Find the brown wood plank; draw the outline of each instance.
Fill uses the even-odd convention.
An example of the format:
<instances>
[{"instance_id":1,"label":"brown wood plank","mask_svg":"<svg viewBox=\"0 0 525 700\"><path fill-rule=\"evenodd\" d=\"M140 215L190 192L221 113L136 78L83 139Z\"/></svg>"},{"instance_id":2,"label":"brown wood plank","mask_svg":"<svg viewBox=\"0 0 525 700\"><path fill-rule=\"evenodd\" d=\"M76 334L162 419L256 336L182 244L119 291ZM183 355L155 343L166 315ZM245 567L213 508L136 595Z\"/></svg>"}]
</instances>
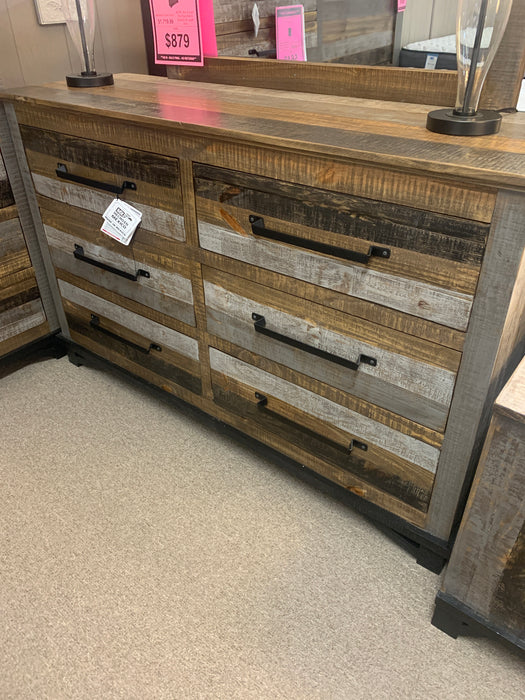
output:
<instances>
[{"instance_id":1,"label":"brown wood plank","mask_svg":"<svg viewBox=\"0 0 525 700\"><path fill-rule=\"evenodd\" d=\"M29 344L49 334L50 330L49 323L46 321L37 326L0 342L0 358L4 357L10 353L20 349Z\"/></svg>"},{"instance_id":2,"label":"brown wood plank","mask_svg":"<svg viewBox=\"0 0 525 700\"><path fill-rule=\"evenodd\" d=\"M335 441L329 426L312 420L307 414L273 398L264 409L258 406L253 390L214 371L212 376L216 402L222 407L247 419L259 424L265 429L279 437L281 441L308 451L331 464L337 469L348 471L376 488L393 496L422 512L426 511L430 497L432 482L431 475L402 460L393 458L390 454L372 446L365 452L356 448L350 454L348 435L338 434Z\"/></svg>"},{"instance_id":3,"label":"brown wood plank","mask_svg":"<svg viewBox=\"0 0 525 700\"><path fill-rule=\"evenodd\" d=\"M116 335L120 340L101 333L90 325L91 311L65 299L63 301L72 337L79 336L90 339L98 345L103 344L107 351L117 353L128 361L141 366L154 373L161 376L193 393L200 394L201 388L199 362L188 362L188 358L166 347L159 352L153 349L147 354L138 350L135 346L148 350L151 340L132 331L128 328L104 317L100 317L100 327Z\"/></svg>"},{"instance_id":4,"label":"brown wood plank","mask_svg":"<svg viewBox=\"0 0 525 700\"><path fill-rule=\"evenodd\" d=\"M7 206L3 208L0 208L0 223L1 223L18 217L18 211L16 205L12 204L14 205Z\"/></svg>"},{"instance_id":5,"label":"brown wood plank","mask_svg":"<svg viewBox=\"0 0 525 700\"><path fill-rule=\"evenodd\" d=\"M340 98L341 116L330 126L328 122L312 124L312 115L316 114L312 101L309 112L297 112L292 121L287 121L295 110L290 100L286 110L266 114L275 92L264 90L252 91L252 106L248 112L231 113L230 105L235 105L235 94L244 94L245 88L210 86L198 97L196 84L156 78L150 78L150 83L125 76L117 76L115 87L86 94L72 104L68 93L61 84L40 88L24 88L5 99L23 100L27 110L29 100L38 101L41 107L60 104L70 113L86 110L93 116L98 115L119 120L131 119L146 126L158 125L173 129L175 124L180 133L223 138L235 131L237 140L257 142L260 146L269 145L338 157L344 156L391 167L403 167L436 174L468 178L473 182L496 183L513 186L523 186L523 126L525 119L522 115L506 115L500 135L474 142L467 138L453 140L428 132L424 127L427 109L413 105L404 111L393 103L388 114L382 113L378 119L377 103L369 104L368 119L351 119L349 98ZM419 126L413 128L402 122L404 113L420 115ZM125 86L119 91L120 79L137 87L139 99L134 98L134 90ZM297 98L300 106L306 97L301 93ZM487 150L491 151L490 167L487 167Z\"/></svg>"}]
</instances>

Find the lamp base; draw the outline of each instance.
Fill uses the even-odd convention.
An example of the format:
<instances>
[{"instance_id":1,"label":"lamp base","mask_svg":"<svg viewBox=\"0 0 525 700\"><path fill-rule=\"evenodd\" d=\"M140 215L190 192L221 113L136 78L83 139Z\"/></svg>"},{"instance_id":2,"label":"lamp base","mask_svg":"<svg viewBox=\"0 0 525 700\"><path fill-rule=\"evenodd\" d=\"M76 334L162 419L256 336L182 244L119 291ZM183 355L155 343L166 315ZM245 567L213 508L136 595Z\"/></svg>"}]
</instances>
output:
<instances>
[{"instance_id":1,"label":"lamp base","mask_svg":"<svg viewBox=\"0 0 525 700\"><path fill-rule=\"evenodd\" d=\"M499 131L501 123L501 116L499 112L488 110L480 110L471 116L463 116L455 114L453 108L434 110L428 114L427 119L426 128L431 131L443 134L465 136L477 136L494 134Z\"/></svg>"},{"instance_id":2,"label":"lamp base","mask_svg":"<svg viewBox=\"0 0 525 700\"><path fill-rule=\"evenodd\" d=\"M95 73L91 74L85 74L66 75L66 82L68 87L94 87L105 86L114 84L113 74L109 73Z\"/></svg>"}]
</instances>

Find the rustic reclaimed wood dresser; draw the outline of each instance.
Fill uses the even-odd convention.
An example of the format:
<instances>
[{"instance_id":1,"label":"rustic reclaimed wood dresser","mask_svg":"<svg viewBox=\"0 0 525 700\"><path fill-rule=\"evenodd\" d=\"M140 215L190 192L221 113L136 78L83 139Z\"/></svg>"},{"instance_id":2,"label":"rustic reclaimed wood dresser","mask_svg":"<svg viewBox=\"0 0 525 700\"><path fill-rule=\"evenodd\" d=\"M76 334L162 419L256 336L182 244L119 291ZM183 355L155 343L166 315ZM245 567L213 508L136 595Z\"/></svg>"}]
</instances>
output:
<instances>
[{"instance_id":1,"label":"rustic reclaimed wood dresser","mask_svg":"<svg viewBox=\"0 0 525 700\"><path fill-rule=\"evenodd\" d=\"M43 222L42 253L52 260L62 335L71 339L79 362L86 351L128 371L294 460L306 474L314 473L368 513L421 546L421 560L429 553L443 559L486 428L492 401L523 353L523 250L525 227L525 118L507 114L500 135L475 139L445 137L425 131L425 106L180 81L119 74L113 87L74 91L60 84L21 89L3 99L14 107ZM142 223L128 248L101 233L102 214L115 196L142 210Z\"/></svg>"},{"instance_id":2,"label":"rustic reclaimed wood dresser","mask_svg":"<svg viewBox=\"0 0 525 700\"><path fill-rule=\"evenodd\" d=\"M49 326L42 303L34 269L30 258L18 215L18 211L1 154L0 157L0 358L7 356L34 341L49 334Z\"/></svg>"}]
</instances>

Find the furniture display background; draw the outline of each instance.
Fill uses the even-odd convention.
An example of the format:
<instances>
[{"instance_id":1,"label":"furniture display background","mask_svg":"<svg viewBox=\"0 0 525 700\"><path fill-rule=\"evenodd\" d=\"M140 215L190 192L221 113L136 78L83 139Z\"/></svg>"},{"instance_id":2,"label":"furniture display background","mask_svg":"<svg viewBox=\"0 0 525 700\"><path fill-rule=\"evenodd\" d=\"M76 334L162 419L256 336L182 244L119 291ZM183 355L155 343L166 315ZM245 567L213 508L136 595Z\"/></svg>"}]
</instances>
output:
<instances>
[{"instance_id":1,"label":"furniture display background","mask_svg":"<svg viewBox=\"0 0 525 700\"><path fill-rule=\"evenodd\" d=\"M524 116L507 115L500 136L476 141L431 135L424 128L426 107L334 97L320 101L314 96L119 74L113 87L80 92L68 90L64 84L22 89L4 97L14 104L45 230L42 252L51 258L56 274L55 290L67 319L61 330L73 340L78 362L86 350L157 386L296 461L300 467L351 496L355 505L420 544L422 560L428 553L443 561L488 422L487 408L523 351L523 222L525 214ZM100 233L101 216L116 193L142 211L142 224L128 248Z\"/></svg>"}]
</instances>

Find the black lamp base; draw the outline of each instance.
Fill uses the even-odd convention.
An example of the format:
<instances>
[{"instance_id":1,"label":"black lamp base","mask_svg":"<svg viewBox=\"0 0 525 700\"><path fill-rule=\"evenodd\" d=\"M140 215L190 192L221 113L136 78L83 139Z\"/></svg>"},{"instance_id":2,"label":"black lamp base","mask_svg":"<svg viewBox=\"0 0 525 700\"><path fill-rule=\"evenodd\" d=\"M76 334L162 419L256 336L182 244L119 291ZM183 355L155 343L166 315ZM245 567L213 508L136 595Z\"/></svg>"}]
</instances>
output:
<instances>
[{"instance_id":1,"label":"black lamp base","mask_svg":"<svg viewBox=\"0 0 525 700\"><path fill-rule=\"evenodd\" d=\"M499 112L488 110L479 110L475 115L469 116L465 116L457 115L452 108L432 111L428 114L426 128L431 131L443 134L466 136L478 136L498 133L501 123L501 116Z\"/></svg>"},{"instance_id":2,"label":"black lamp base","mask_svg":"<svg viewBox=\"0 0 525 700\"><path fill-rule=\"evenodd\" d=\"M68 87L94 87L105 86L114 84L113 74L109 73L95 73L91 74L86 74L66 75L66 82Z\"/></svg>"}]
</instances>

